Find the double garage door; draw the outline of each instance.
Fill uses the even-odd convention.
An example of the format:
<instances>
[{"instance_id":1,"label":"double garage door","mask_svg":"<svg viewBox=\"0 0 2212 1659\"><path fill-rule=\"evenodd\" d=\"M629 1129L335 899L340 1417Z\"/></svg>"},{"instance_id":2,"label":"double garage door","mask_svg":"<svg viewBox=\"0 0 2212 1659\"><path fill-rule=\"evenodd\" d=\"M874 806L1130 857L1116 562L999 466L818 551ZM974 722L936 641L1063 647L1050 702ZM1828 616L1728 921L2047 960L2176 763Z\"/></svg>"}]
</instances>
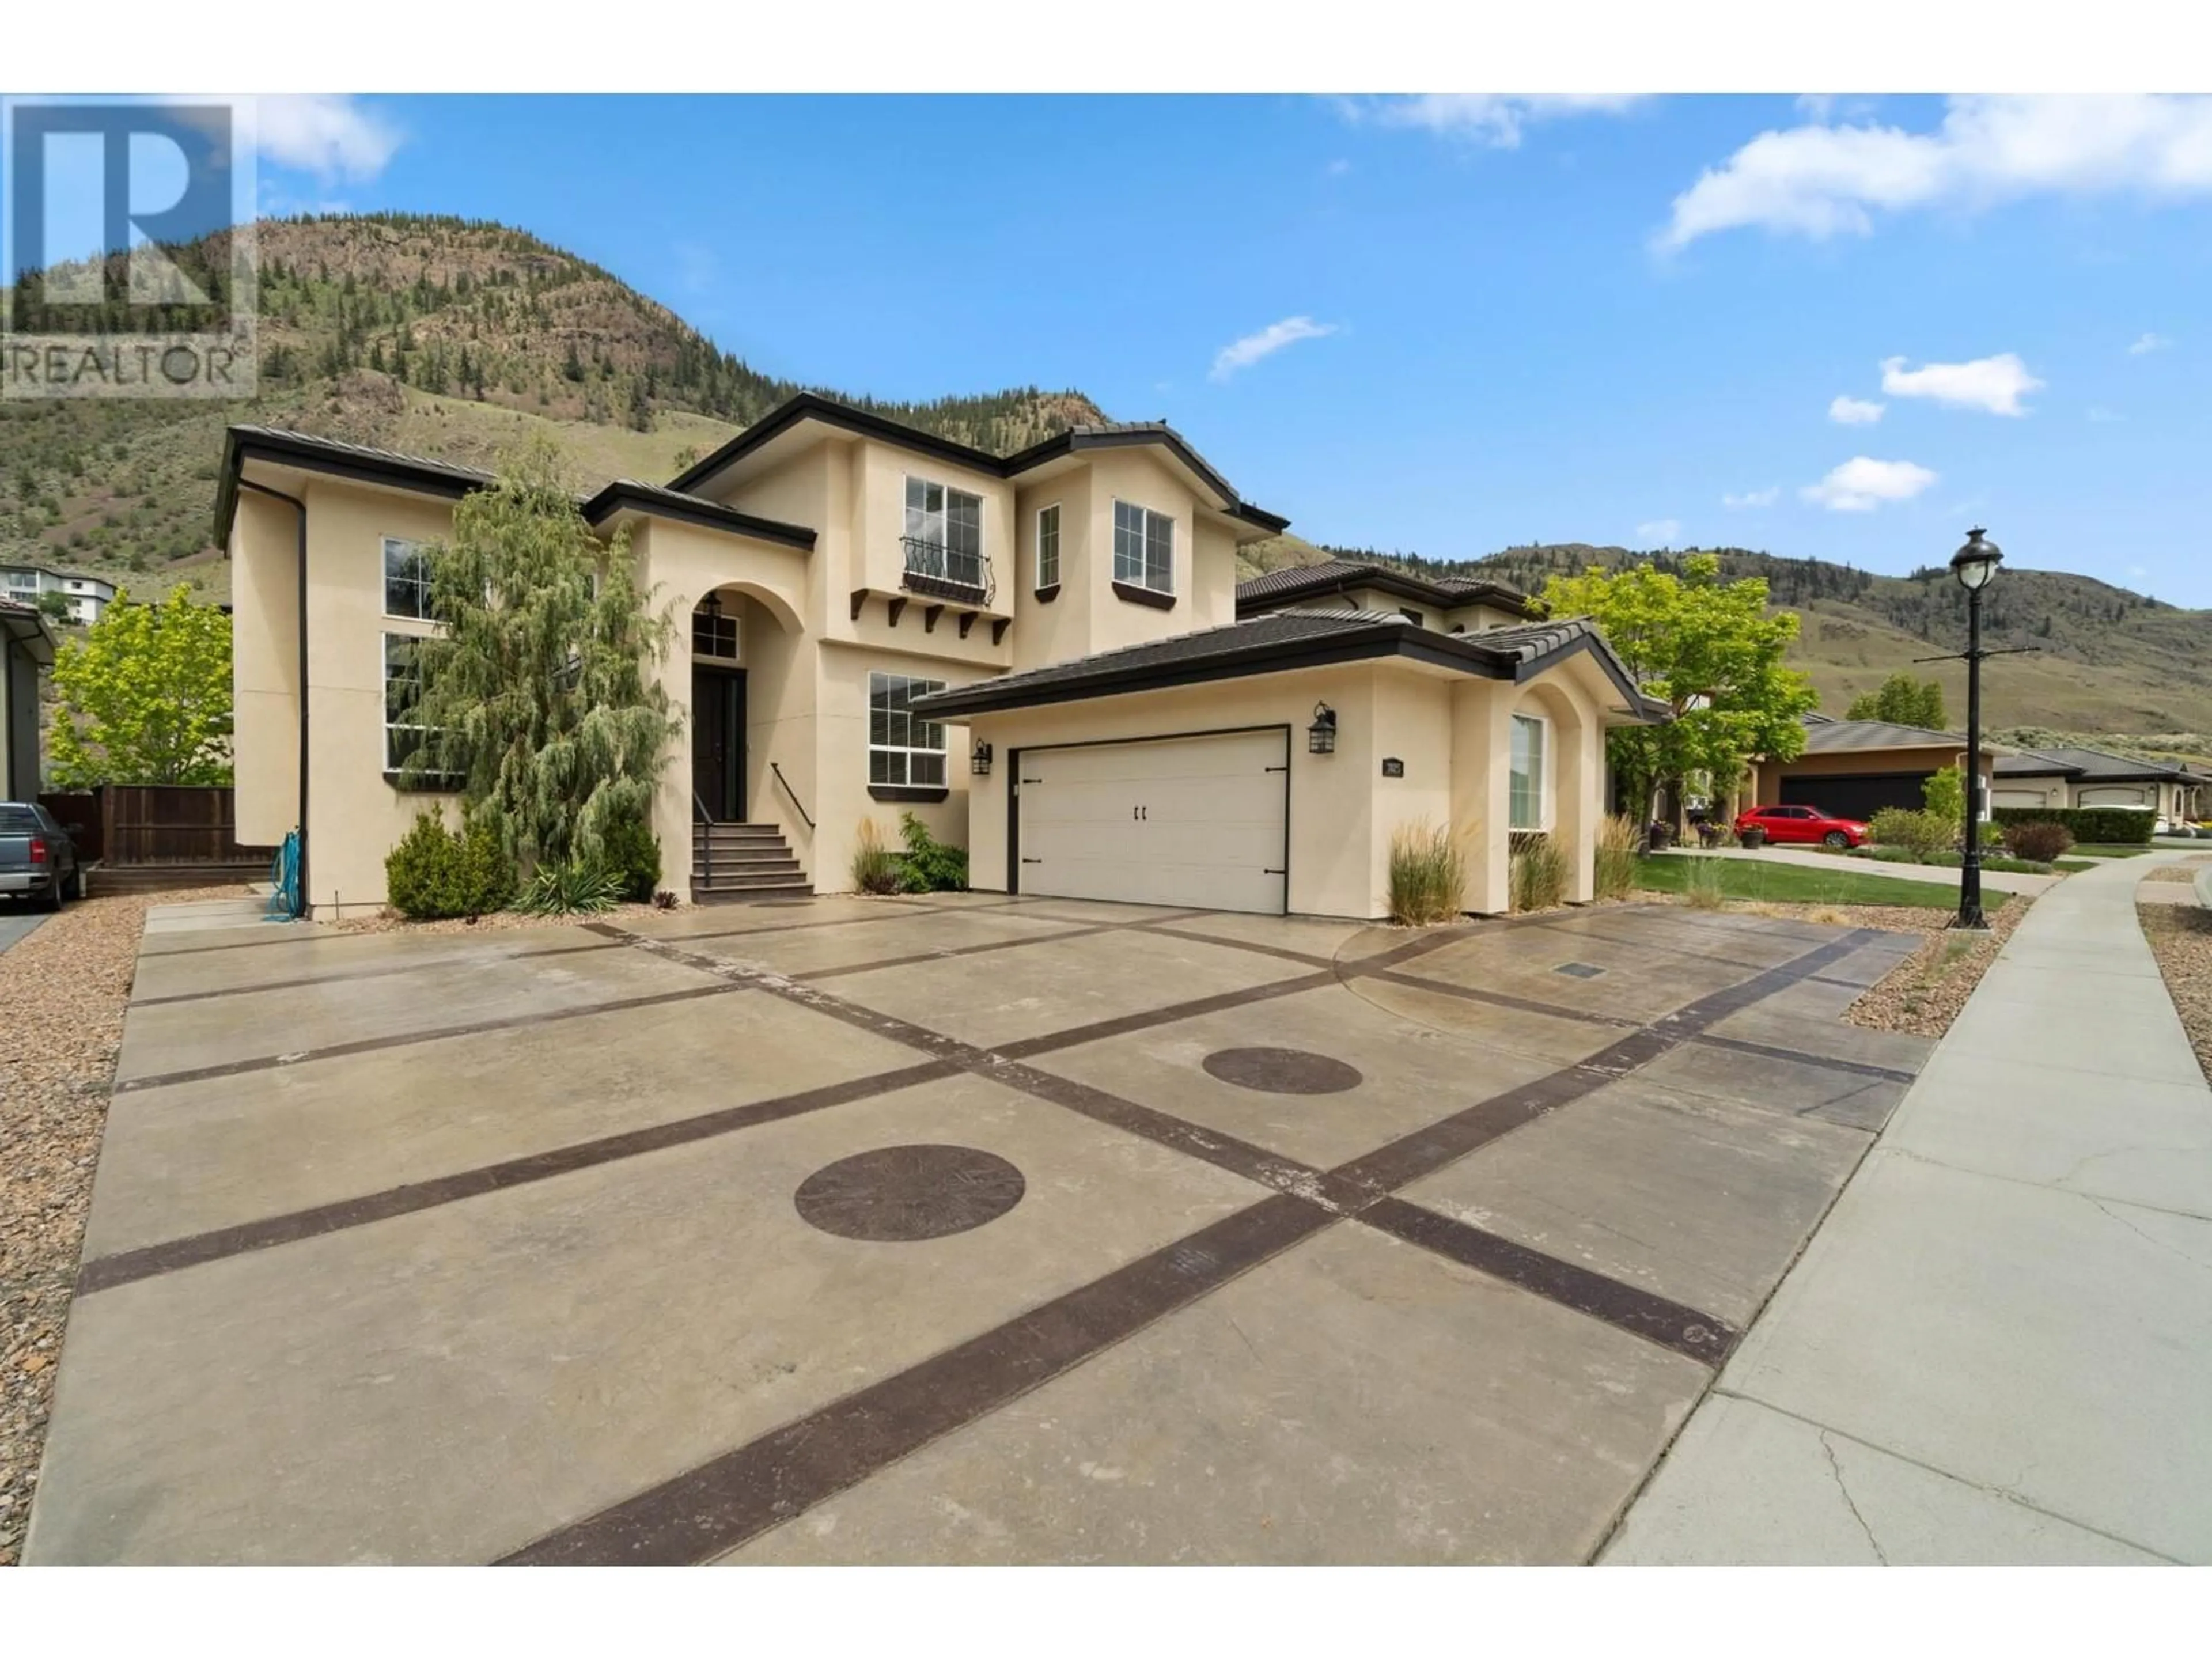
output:
<instances>
[{"instance_id":1,"label":"double garage door","mask_svg":"<svg viewBox=\"0 0 2212 1659\"><path fill-rule=\"evenodd\" d=\"M1287 910L1288 731L1268 730L1019 750L1016 819L1017 885L1024 894L1172 905L1278 915Z\"/></svg>"},{"instance_id":2,"label":"double garage door","mask_svg":"<svg viewBox=\"0 0 2212 1659\"><path fill-rule=\"evenodd\" d=\"M1881 774L1812 775L1783 778L1779 791L1780 804L1809 806L1834 816L1864 821L1886 806L1918 810L1923 804L1923 788L1930 772L1923 770Z\"/></svg>"}]
</instances>

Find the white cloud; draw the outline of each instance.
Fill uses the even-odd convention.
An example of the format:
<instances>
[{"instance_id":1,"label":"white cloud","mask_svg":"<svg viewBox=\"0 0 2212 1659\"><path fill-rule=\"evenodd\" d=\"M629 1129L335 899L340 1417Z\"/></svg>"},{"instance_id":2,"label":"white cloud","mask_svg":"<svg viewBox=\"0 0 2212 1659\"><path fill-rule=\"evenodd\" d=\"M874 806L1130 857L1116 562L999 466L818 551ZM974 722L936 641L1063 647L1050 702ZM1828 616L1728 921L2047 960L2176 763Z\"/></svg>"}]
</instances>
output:
<instances>
[{"instance_id":1,"label":"white cloud","mask_svg":"<svg viewBox=\"0 0 2212 1659\"><path fill-rule=\"evenodd\" d=\"M2041 388L2045 384L2032 374L2018 355L2008 353L1957 364L1929 363L1917 369L1906 370L1903 356L1887 359L1882 362L1882 390L1893 397L1929 398L1948 406L1976 409L2000 416L2021 416L2029 412L2020 402L2021 396Z\"/></svg>"},{"instance_id":2,"label":"white cloud","mask_svg":"<svg viewBox=\"0 0 2212 1659\"><path fill-rule=\"evenodd\" d=\"M1216 355L1208 378L1218 382L1271 355L1300 341L1326 337L1338 331L1335 324L1317 324L1310 316L1300 315L1285 319L1222 348Z\"/></svg>"},{"instance_id":3,"label":"white cloud","mask_svg":"<svg viewBox=\"0 0 2212 1659\"><path fill-rule=\"evenodd\" d=\"M1669 223L1656 240L1662 250L1676 250L1705 235L1750 226L1815 238L1872 232L1877 214L1945 207L1970 211L2028 195L2129 192L2167 198L2212 193L2212 97L2171 95L2080 96L1954 96L1937 131L1916 134L1894 126L1809 125L1759 134L1675 198Z\"/></svg>"},{"instance_id":4,"label":"white cloud","mask_svg":"<svg viewBox=\"0 0 2212 1659\"><path fill-rule=\"evenodd\" d=\"M1680 522L1673 519L1664 519L1639 524L1636 528L1635 536L1638 544L1647 547L1671 547L1680 539L1682 529Z\"/></svg>"},{"instance_id":5,"label":"white cloud","mask_svg":"<svg viewBox=\"0 0 2212 1659\"><path fill-rule=\"evenodd\" d=\"M1774 505L1781 495L1781 487L1778 485L1738 494L1726 493L1722 498L1723 507L1730 509L1763 508Z\"/></svg>"},{"instance_id":6,"label":"white cloud","mask_svg":"<svg viewBox=\"0 0 2212 1659\"><path fill-rule=\"evenodd\" d=\"M2174 343L2169 337L2153 332L2144 332L2127 348L2128 355L2139 356L2169 349Z\"/></svg>"},{"instance_id":7,"label":"white cloud","mask_svg":"<svg viewBox=\"0 0 2212 1659\"><path fill-rule=\"evenodd\" d=\"M2106 406L2092 405L2087 411L2087 417L2092 423L2118 423L2124 420L2124 416Z\"/></svg>"},{"instance_id":8,"label":"white cloud","mask_svg":"<svg viewBox=\"0 0 2212 1659\"><path fill-rule=\"evenodd\" d=\"M1887 406L1880 403L1838 394L1831 403L1828 411L1830 419L1835 422L1850 425L1870 424L1879 422Z\"/></svg>"},{"instance_id":9,"label":"white cloud","mask_svg":"<svg viewBox=\"0 0 2212 1659\"><path fill-rule=\"evenodd\" d=\"M1869 511L1884 503L1910 500L1938 482L1936 472L1910 462L1876 459L1857 456L1832 470L1820 482L1801 489L1802 498L1835 511Z\"/></svg>"},{"instance_id":10,"label":"white cloud","mask_svg":"<svg viewBox=\"0 0 2212 1659\"><path fill-rule=\"evenodd\" d=\"M1476 142L1503 149L1518 147L1526 126L1542 121L1582 115L1621 113L1640 100L1638 95L1569 94L1534 95L1466 94L1428 94L1367 100L1347 100L1341 106L1352 120L1372 118L1383 125L1422 129L1441 136Z\"/></svg>"},{"instance_id":11,"label":"white cloud","mask_svg":"<svg viewBox=\"0 0 2212 1659\"><path fill-rule=\"evenodd\" d=\"M310 94L263 96L255 100L256 148L262 155L284 167L311 172L325 183L339 178L359 181L371 179L381 172L403 141L399 130L348 95Z\"/></svg>"}]
</instances>

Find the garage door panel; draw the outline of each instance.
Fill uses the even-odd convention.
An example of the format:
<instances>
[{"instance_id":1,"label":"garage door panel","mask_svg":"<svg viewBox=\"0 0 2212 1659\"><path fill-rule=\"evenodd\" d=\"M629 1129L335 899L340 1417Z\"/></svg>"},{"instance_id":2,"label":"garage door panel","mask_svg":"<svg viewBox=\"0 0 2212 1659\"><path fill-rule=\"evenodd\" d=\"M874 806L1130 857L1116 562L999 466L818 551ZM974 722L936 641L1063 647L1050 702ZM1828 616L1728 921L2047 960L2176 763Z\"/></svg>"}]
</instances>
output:
<instances>
[{"instance_id":1,"label":"garage door panel","mask_svg":"<svg viewBox=\"0 0 2212 1659\"><path fill-rule=\"evenodd\" d=\"M1021 891L1041 895L1281 914L1286 907L1284 868L1288 739L1278 731L1022 752L1018 804Z\"/></svg>"}]
</instances>

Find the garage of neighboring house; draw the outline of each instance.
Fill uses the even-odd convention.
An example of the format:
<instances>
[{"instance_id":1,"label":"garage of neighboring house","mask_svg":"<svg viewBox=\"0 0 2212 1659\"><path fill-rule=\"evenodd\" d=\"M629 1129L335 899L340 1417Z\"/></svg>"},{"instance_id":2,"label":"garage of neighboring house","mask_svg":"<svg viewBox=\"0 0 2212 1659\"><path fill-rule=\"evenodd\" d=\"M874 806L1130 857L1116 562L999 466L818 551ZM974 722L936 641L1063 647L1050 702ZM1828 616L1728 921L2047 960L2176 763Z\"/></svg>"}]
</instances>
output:
<instances>
[{"instance_id":1,"label":"garage of neighboring house","mask_svg":"<svg viewBox=\"0 0 2212 1659\"><path fill-rule=\"evenodd\" d=\"M1965 754L1964 739L1956 734L1878 721L1839 720L1815 714L1805 716L1806 742L1801 756L1789 761L1761 760L1756 763L1755 804L1807 805L1837 816L1864 821L1886 807L1921 808L1926 781L1938 770L1959 768ZM1985 791L1990 758L1985 751L1983 763Z\"/></svg>"},{"instance_id":2,"label":"garage of neighboring house","mask_svg":"<svg viewBox=\"0 0 2212 1659\"><path fill-rule=\"evenodd\" d=\"M1290 733L1285 726L1024 749L1008 757L1019 772L1013 831L1022 890L1032 895L1171 904L1274 915L1286 912Z\"/></svg>"}]
</instances>

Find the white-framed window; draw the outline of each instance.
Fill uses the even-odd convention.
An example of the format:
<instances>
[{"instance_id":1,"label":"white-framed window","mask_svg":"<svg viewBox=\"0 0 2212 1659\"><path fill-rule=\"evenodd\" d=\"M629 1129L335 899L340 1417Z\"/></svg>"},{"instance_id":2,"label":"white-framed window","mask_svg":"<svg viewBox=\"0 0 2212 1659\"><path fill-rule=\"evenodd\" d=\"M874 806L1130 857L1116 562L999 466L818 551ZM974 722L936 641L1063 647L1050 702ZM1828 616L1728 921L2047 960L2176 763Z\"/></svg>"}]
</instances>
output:
<instances>
[{"instance_id":1,"label":"white-framed window","mask_svg":"<svg viewBox=\"0 0 2212 1659\"><path fill-rule=\"evenodd\" d=\"M945 689L945 682L872 671L869 678L870 700L868 759L870 784L881 786L941 787L947 786L946 734L944 725L911 712L913 700Z\"/></svg>"},{"instance_id":2,"label":"white-framed window","mask_svg":"<svg viewBox=\"0 0 2212 1659\"><path fill-rule=\"evenodd\" d=\"M430 620L429 598L430 572L427 550L421 544L387 536L382 542L386 616L417 620Z\"/></svg>"},{"instance_id":3,"label":"white-framed window","mask_svg":"<svg viewBox=\"0 0 2212 1659\"><path fill-rule=\"evenodd\" d=\"M980 496L921 477L905 476L904 549L908 572L968 586L983 587L982 500Z\"/></svg>"},{"instance_id":4,"label":"white-framed window","mask_svg":"<svg viewBox=\"0 0 2212 1659\"><path fill-rule=\"evenodd\" d=\"M1061 512L1060 504L1054 503L1038 509L1036 520L1036 586L1041 589L1056 586L1060 581L1060 547Z\"/></svg>"},{"instance_id":5,"label":"white-framed window","mask_svg":"<svg viewBox=\"0 0 2212 1659\"><path fill-rule=\"evenodd\" d=\"M385 771L397 773L419 751L430 730L416 718L423 686L419 653L423 640L419 635L383 634Z\"/></svg>"},{"instance_id":6,"label":"white-framed window","mask_svg":"<svg viewBox=\"0 0 2212 1659\"><path fill-rule=\"evenodd\" d=\"M1115 580L1168 595L1175 592L1173 570L1174 519L1137 504L1116 499L1114 503L1115 531Z\"/></svg>"},{"instance_id":7,"label":"white-framed window","mask_svg":"<svg viewBox=\"0 0 2212 1659\"><path fill-rule=\"evenodd\" d=\"M1511 716L1509 796L1509 828L1513 830L1543 830L1549 828L1547 780L1548 722L1539 716L1517 714Z\"/></svg>"}]
</instances>

